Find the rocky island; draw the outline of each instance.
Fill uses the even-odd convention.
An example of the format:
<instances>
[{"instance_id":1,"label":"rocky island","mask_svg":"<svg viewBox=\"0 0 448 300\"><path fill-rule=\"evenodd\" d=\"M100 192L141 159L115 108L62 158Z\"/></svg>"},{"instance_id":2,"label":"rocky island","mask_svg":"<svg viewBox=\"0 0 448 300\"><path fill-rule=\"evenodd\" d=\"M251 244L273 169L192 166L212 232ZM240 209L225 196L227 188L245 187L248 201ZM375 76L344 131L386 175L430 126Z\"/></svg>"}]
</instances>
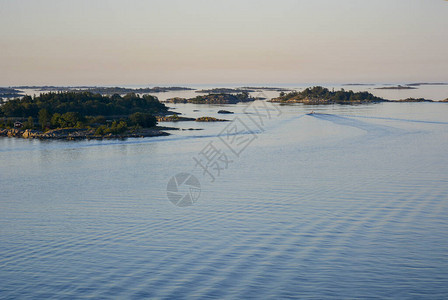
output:
<instances>
[{"instance_id":1,"label":"rocky island","mask_svg":"<svg viewBox=\"0 0 448 300\"><path fill-rule=\"evenodd\" d=\"M433 102L435 101L423 98L405 98L407 99L397 100L391 100L391 102Z\"/></svg>"},{"instance_id":2,"label":"rocky island","mask_svg":"<svg viewBox=\"0 0 448 300\"><path fill-rule=\"evenodd\" d=\"M201 117L194 120L197 122L226 122L230 120L228 120L215 118L213 117Z\"/></svg>"},{"instance_id":3,"label":"rocky island","mask_svg":"<svg viewBox=\"0 0 448 300\"><path fill-rule=\"evenodd\" d=\"M15 128L13 129L0 129L0 137L16 137L30 139L38 139L45 140L49 139L56 140L71 140L94 139L100 140L103 139L116 139L150 137L170 135L169 133L159 130L155 128L142 128L132 129L121 132L98 133L94 128L90 129L63 128L45 131L28 129L23 130Z\"/></svg>"},{"instance_id":4,"label":"rocky island","mask_svg":"<svg viewBox=\"0 0 448 300\"><path fill-rule=\"evenodd\" d=\"M210 94L196 97L188 99L184 98L179 98L179 97L168 99L163 102L170 103L183 103L206 104L236 104L242 102L249 102L257 100L252 97L246 92L241 92L243 93L233 94L222 93L218 94Z\"/></svg>"},{"instance_id":5,"label":"rocky island","mask_svg":"<svg viewBox=\"0 0 448 300\"><path fill-rule=\"evenodd\" d=\"M331 91L326 88L317 85L316 87L308 88L300 92L294 91L287 94L281 93L279 97L270 100L270 102L287 103L300 103L312 105L329 104L355 104L372 103L385 102L386 100L375 96L367 92L360 92L346 91L342 89L338 91Z\"/></svg>"},{"instance_id":6,"label":"rocky island","mask_svg":"<svg viewBox=\"0 0 448 300\"><path fill-rule=\"evenodd\" d=\"M220 110L216 113L221 114L234 114L234 112L226 110Z\"/></svg>"},{"instance_id":7,"label":"rocky island","mask_svg":"<svg viewBox=\"0 0 448 300\"><path fill-rule=\"evenodd\" d=\"M8 101L0 105L0 136L47 139L87 139L139 137L169 135L157 126L157 116L163 116L169 113L168 108L155 97L148 95L140 96L133 93L122 96L115 94L111 96L105 96L88 92L51 92L32 97L26 96Z\"/></svg>"}]
</instances>

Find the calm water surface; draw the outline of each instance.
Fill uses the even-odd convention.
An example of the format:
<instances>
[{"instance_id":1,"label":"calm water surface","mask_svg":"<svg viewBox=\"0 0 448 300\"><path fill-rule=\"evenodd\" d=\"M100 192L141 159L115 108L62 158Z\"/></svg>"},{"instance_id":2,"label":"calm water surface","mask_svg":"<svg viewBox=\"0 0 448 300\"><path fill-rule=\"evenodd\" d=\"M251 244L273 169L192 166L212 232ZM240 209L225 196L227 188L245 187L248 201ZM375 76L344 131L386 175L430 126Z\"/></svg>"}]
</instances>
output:
<instances>
[{"instance_id":1,"label":"calm water surface","mask_svg":"<svg viewBox=\"0 0 448 300\"><path fill-rule=\"evenodd\" d=\"M244 105L226 106L180 104L173 107L188 116L215 116L218 109L235 110L235 115L219 115L225 118L242 120L253 131L254 141L237 157L223 143L217 136L229 123L188 123L166 124L186 128L205 128L200 131L177 131L168 137L106 141L41 141L5 138L0 139L0 298L176 298L319 298L447 298L448 289L448 104L436 103L389 104L357 106L279 106L281 113L269 106L271 115L260 128L251 123ZM166 187L170 178L181 172L190 172L200 180L202 192L194 206L179 208L167 200ZM193 161L211 142L231 161L213 181ZM317 114L305 115L314 109Z\"/></svg>"}]
</instances>

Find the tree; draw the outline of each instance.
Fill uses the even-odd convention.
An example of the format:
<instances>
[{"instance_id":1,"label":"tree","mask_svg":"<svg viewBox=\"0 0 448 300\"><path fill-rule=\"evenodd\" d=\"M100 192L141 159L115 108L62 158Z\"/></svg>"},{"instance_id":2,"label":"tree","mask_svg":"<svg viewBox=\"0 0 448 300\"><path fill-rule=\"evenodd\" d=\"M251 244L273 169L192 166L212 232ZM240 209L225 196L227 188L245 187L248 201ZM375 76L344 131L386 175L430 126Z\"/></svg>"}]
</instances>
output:
<instances>
[{"instance_id":1,"label":"tree","mask_svg":"<svg viewBox=\"0 0 448 300\"><path fill-rule=\"evenodd\" d=\"M68 113L64 113L61 117L60 123L61 127L75 127L80 120L81 122L81 118L79 114L75 112L66 112Z\"/></svg>"},{"instance_id":2,"label":"tree","mask_svg":"<svg viewBox=\"0 0 448 300\"><path fill-rule=\"evenodd\" d=\"M34 127L34 120L32 116L29 116L27 121L24 125L25 129L33 129Z\"/></svg>"},{"instance_id":3,"label":"tree","mask_svg":"<svg viewBox=\"0 0 448 300\"><path fill-rule=\"evenodd\" d=\"M157 119L153 116L151 114L138 112L129 116L129 118L130 122L134 125L139 126L146 128L155 126L157 123Z\"/></svg>"},{"instance_id":4,"label":"tree","mask_svg":"<svg viewBox=\"0 0 448 300\"><path fill-rule=\"evenodd\" d=\"M51 116L47 109L40 109L38 115L38 121L41 126L41 129L44 131L48 123L51 119Z\"/></svg>"},{"instance_id":5,"label":"tree","mask_svg":"<svg viewBox=\"0 0 448 300\"><path fill-rule=\"evenodd\" d=\"M69 112L76 112L83 116L93 116L102 115L106 116L117 115L128 115L137 112L142 112L154 114L167 111L167 107L154 96L146 95L141 97L133 92L123 97L117 94L110 96L103 96L99 94L94 94L90 92L77 92L44 93L33 98L29 96L25 96L20 99L11 99L0 106L0 116L11 117L22 117L26 118L29 116L36 118L41 109L46 109L51 113L56 113L63 114Z\"/></svg>"},{"instance_id":6,"label":"tree","mask_svg":"<svg viewBox=\"0 0 448 300\"><path fill-rule=\"evenodd\" d=\"M55 115L54 113L51 119L51 126L55 127L59 127L60 125L61 115L59 113L55 113Z\"/></svg>"}]
</instances>

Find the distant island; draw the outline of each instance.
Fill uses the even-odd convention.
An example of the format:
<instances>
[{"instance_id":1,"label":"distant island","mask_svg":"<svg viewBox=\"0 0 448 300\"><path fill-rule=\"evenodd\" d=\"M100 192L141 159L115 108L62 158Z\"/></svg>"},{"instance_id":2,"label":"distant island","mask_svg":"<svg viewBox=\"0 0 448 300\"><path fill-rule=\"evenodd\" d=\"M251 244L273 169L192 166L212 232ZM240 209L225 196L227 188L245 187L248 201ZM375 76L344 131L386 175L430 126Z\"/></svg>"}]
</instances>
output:
<instances>
[{"instance_id":1,"label":"distant island","mask_svg":"<svg viewBox=\"0 0 448 300\"><path fill-rule=\"evenodd\" d=\"M269 91L273 91L282 92L291 91L291 89L280 88L274 87L242 87L240 88L217 88L207 89L197 90L196 93L206 93L215 94L228 93L226 94L242 93L247 92L245 93L264 91L262 90Z\"/></svg>"},{"instance_id":2,"label":"distant island","mask_svg":"<svg viewBox=\"0 0 448 300\"><path fill-rule=\"evenodd\" d=\"M19 97L23 96L22 92L14 88L10 88L0 87L0 100L3 98L12 98ZM1 101L0 103L1 105Z\"/></svg>"},{"instance_id":3,"label":"distant island","mask_svg":"<svg viewBox=\"0 0 448 300\"><path fill-rule=\"evenodd\" d=\"M206 104L236 104L242 102L248 102L256 100L255 98L250 96L247 92L244 92L236 94L228 94L224 93L216 94L210 94L202 96L198 96L193 98L188 99L184 98L179 98L179 97L168 99L163 102L170 103L183 103Z\"/></svg>"},{"instance_id":4,"label":"distant island","mask_svg":"<svg viewBox=\"0 0 448 300\"><path fill-rule=\"evenodd\" d=\"M104 95L121 94L121 95L129 93L136 93L140 94L153 93L161 93L173 91L184 91L193 90L195 89L184 87L163 87L143 88L139 88L135 89L116 87L92 87L94 88L89 88L85 91L88 91L94 93L98 93Z\"/></svg>"},{"instance_id":5,"label":"distant island","mask_svg":"<svg viewBox=\"0 0 448 300\"><path fill-rule=\"evenodd\" d=\"M17 136L27 138L55 139L116 138L151 136L168 135L158 129L156 116L169 114L168 108L155 97L150 95L139 96L133 92L124 96L117 95L105 96L84 91L84 92L56 92L45 93L35 97L27 96L21 98L10 100L0 105L0 136Z\"/></svg>"},{"instance_id":6,"label":"distant island","mask_svg":"<svg viewBox=\"0 0 448 300\"><path fill-rule=\"evenodd\" d=\"M211 89L207 89L197 90L194 92L199 93L220 94L225 94L240 93L247 92L245 93L254 92L256 91L252 89L240 88L213 88Z\"/></svg>"},{"instance_id":7,"label":"distant island","mask_svg":"<svg viewBox=\"0 0 448 300\"><path fill-rule=\"evenodd\" d=\"M433 83L429 82L430 83L411 83L406 85L409 86L417 86L432 85L448 85L448 83L438 82Z\"/></svg>"},{"instance_id":8,"label":"distant island","mask_svg":"<svg viewBox=\"0 0 448 300\"><path fill-rule=\"evenodd\" d=\"M234 114L234 112L226 110L220 110L216 113L221 114Z\"/></svg>"},{"instance_id":9,"label":"distant island","mask_svg":"<svg viewBox=\"0 0 448 300\"><path fill-rule=\"evenodd\" d=\"M342 89L338 91L331 91L328 89L317 85L316 87L308 88L300 92L294 91L287 94L281 92L279 97L270 100L270 102L287 103L300 103L313 105L322 104L350 104L373 103L383 102L388 101L382 98L377 97L368 92L360 92L346 91Z\"/></svg>"},{"instance_id":10,"label":"distant island","mask_svg":"<svg viewBox=\"0 0 448 300\"><path fill-rule=\"evenodd\" d=\"M376 84L362 83L347 83L342 85L346 86L373 86Z\"/></svg>"},{"instance_id":11,"label":"distant island","mask_svg":"<svg viewBox=\"0 0 448 300\"><path fill-rule=\"evenodd\" d=\"M390 100L390 102L433 102L435 101L423 98L405 98L407 99L397 100Z\"/></svg>"},{"instance_id":12,"label":"distant island","mask_svg":"<svg viewBox=\"0 0 448 300\"><path fill-rule=\"evenodd\" d=\"M270 91L285 92L292 91L292 89L283 88L273 87L242 87L242 89L250 89L256 91L261 91L265 90L266 91Z\"/></svg>"},{"instance_id":13,"label":"distant island","mask_svg":"<svg viewBox=\"0 0 448 300\"><path fill-rule=\"evenodd\" d=\"M382 87L374 88L376 89L393 90L404 90L417 89L417 88L409 86L398 85L398 86Z\"/></svg>"},{"instance_id":14,"label":"distant island","mask_svg":"<svg viewBox=\"0 0 448 300\"><path fill-rule=\"evenodd\" d=\"M184 87L172 87L134 88L136 89L131 88L115 87L77 86L69 87L71 86L18 86L14 89L32 89L38 91L42 91L49 92L47 91L60 92L69 92L67 91L76 92L86 92L96 93L104 95L109 95L118 94L122 95L130 93L146 94L149 93L160 93L172 91L180 91L193 90L195 89Z\"/></svg>"},{"instance_id":15,"label":"distant island","mask_svg":"<svg viewBox=\"0 0 448 300\"><path fill-rule=\"evenodd\" d=\"M203 116L205 117L194 118L179 116L176 114L172 114L174 115L164 116L157 116L156 118L158 122L172 122L187 121L206 122L225 122L229 120L221 119L216 119L218 118Z\"/></svg>"}]
</instances>

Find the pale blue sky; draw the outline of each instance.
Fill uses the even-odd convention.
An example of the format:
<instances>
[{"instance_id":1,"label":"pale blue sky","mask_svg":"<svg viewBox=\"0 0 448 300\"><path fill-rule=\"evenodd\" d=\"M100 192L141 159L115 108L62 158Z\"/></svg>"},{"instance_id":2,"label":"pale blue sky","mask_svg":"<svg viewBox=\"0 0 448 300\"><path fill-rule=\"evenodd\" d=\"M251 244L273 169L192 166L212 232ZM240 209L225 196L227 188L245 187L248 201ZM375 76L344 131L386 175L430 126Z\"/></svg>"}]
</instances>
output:
<instances>
[{"instance_id":1,"label":"pale blue sky","mask_svg":"<svg viewBox=\"0 0 448 300\"><path fill-rule=\"evenodd\" d=\"M171 0L75 0L0 0L0 86L25 84L86 85L107 84L183 84L206 83L283 83L448 81L448 0L285 0L231 0L219 1L191 0L187 1Z\"/></svg>"}]
</instances>

